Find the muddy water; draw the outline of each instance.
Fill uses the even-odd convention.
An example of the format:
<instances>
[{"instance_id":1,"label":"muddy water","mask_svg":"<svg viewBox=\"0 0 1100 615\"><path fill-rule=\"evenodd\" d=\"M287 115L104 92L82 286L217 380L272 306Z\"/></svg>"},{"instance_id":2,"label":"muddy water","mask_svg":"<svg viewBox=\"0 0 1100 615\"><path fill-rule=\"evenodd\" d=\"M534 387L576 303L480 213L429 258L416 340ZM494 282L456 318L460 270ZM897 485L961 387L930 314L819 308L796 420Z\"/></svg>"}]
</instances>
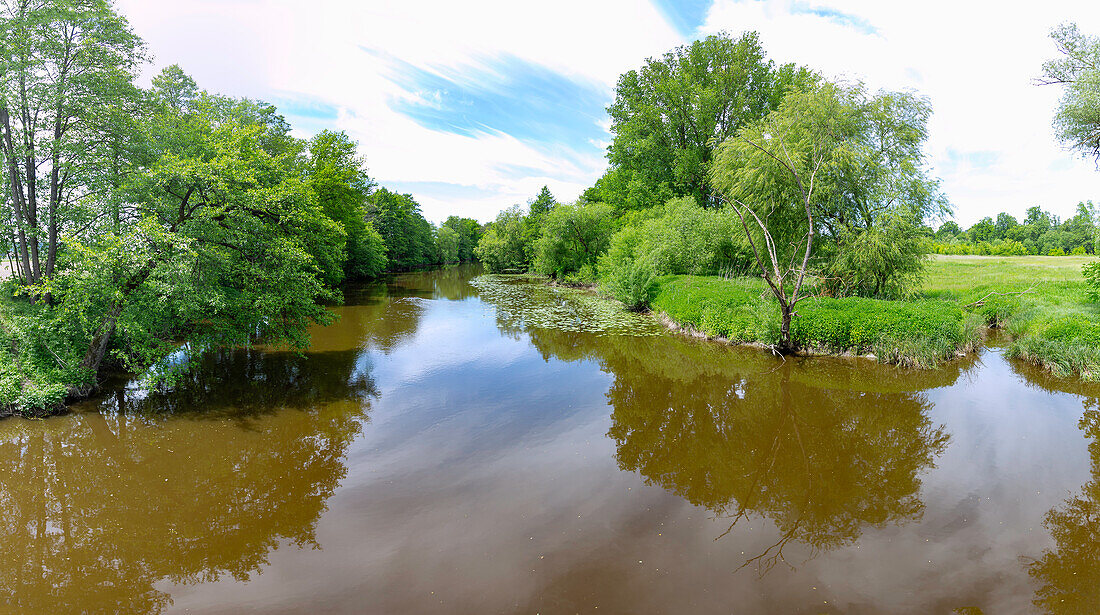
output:
<instances>
[{"instance_id":1,"label":"muddy water","mask_svg":"<svg viewBox=\"0 0 1100 615\"><path fill-rule=\"evenodd\" d=\"M1094 613L1100 603L1100 389L1056 380L1005 359L997 348L934 372L907 372L859 360L789 359L666 335L644 318L620 314L573 292L485 278L471 286L472 269L452 269L349 290L337 324L314 332L314 345L305 355L255 350L225 351L211 356L170 394L156 394L126 385L58 419L0 422L0 612L252 613Z\"/></svg>"}]
</instances>

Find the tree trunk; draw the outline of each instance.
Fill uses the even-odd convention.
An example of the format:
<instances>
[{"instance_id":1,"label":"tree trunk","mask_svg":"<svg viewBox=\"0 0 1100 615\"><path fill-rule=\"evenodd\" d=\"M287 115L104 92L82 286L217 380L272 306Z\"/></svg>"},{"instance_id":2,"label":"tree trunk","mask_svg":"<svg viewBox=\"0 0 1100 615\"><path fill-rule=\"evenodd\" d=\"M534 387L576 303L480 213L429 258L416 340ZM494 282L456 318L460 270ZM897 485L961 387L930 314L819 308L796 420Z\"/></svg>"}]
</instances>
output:
<instances>
[{"instance_id":1,"label":"tree trunk","mask_svg":"<svg viewBox=\"0 0 1100 615\"><path fill-rule=\"evenodd\" d=\"M793 307L783 302L781 305L782 323L781 321L780 341L778 347L779 352L786 354L794 353L794 347L791 340L790 330L792 318Z\"/></svg>"}]
</instances>

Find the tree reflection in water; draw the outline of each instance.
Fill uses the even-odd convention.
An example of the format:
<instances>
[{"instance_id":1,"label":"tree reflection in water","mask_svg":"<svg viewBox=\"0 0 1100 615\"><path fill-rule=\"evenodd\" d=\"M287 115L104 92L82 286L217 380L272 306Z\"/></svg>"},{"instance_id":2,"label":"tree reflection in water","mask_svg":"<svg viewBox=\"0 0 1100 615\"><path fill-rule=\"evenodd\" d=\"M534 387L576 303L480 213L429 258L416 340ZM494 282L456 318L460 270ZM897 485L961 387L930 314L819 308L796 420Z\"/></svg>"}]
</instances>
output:
<instances>
[{"instance_id":1,"label":"tree reflection in water","mask_svg":"<svg viewBox=\"0 0 1100 615\"><path fill-rule=\"evenodd\" d=\"M615 378L607 395L613 410L609 436L615 441L619 466L730 521L722 537L751 515L767 518L779 529L779 539L762 553L746 560L762 573L785 561L784 548L793 540L808 546L811 555L854 543L866 528L917 521L925 508L920 496L921 476L944 450L949 438L942 426L933 425L927 414L931 406L923 390L953 383L974 361L957 361L942 370L913 372L863 361L778 359L756 349L736 348L670 336L655 338L586 335L545 329L530 329L526 332L544 356L566 360L595 359Z\"/></svg>"},{"instance_id":2,"label":"tree reflection in water","mask_svg":"<svg viewBox=\"0 0 1100 615\"><path fill-rule=\"evenodd\" d=\"M346 470L344 454L366 419L371 398L377 394L369 373L357 367L358 352L331 352L302 355L226 349L211 356L170 394L142 394L122 389L99 401L100 412L89 411L36 423L13 421L0 424L0 510L5 511L0 528L0 601L17 612L159 612L171 604L171 597L156 586L163 582L187 584L211 581L226 575L244 581L266 564L268 553L282 544L319 548L314 538L315 524Z\"/></svg>"},{"instance_id":3,"label":"tree reflection in water","mask_svg":"<svg viewBox=\"0 0 1100 615\"><path fill-rule=\"evenodd\" d=\"M1029 384L1052 393L1068 393L1079 397L1083 405L1083 414L1078 425L1090 440L1089 447L1092 480L1084 485L1081 490L1048 512L1042 523L1050 533L1057 547L1043 551L1042 556L1028 565L1028 573L1040 584L1033 603L1044 612L1061 615L1095 614L1100 604L1100 384L1086 383L1054 377L1031 366L1016 362L1013 367Z\"/></svg>"}]
</instances>

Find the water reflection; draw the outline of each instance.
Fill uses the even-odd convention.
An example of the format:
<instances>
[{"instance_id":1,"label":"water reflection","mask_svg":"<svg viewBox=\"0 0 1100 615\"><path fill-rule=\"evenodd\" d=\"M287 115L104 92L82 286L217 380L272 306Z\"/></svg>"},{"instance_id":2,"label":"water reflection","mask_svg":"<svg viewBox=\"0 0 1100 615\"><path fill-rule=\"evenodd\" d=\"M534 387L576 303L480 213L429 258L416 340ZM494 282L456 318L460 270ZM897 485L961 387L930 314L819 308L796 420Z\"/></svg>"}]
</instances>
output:
<instances>
[{"instance_id":1,"label":"water reflection","mask_svg":"<svg viewBox=\"0 0 1100 615\"><path fill-rule=\"evenodd\" d=\"M920 498L921 478L950 440L943 426L934 425L927 414L932 406L923 390L951 384L974 365L974 360L956 362L939 371L908 371L861 361L780 359L754 349L734 348L670 336L655 339L579 334L550 329L529 328L526 333L544 357L568 361L594 359L615 379L606 395L613 409L609 436L614 440L619 468L640 473L648 483L658 485L730 522L727 531L752 515L769 519L779 530L779 539L763 552L746 559L763 573L784 559L784 548L794 540L809 548L809 555L854 543L867 528L920 520L925 505Z\"/></svg>"},{"instance_id":2,"label":"water reflection","mask_svg":"<svg viewBox=\"0 0 1100 615\"><path fill-rule=\"evenodd\" d=\"M1084 383L1057 378L1032 366L1017 362L1013 367L1031 385L1052 393L1060 392L1078 396L1083 406L1083 414L1078 425L1090 441L1088 448L1091 461L1092 480L1085 484L1080 491L1049 511L1042 522L1050 533L1056 545L1053 549L1046 549L1039 559L1032 561L1028 566L1028 572L1039 585L1033 603L1045 612L1062 615L1096 613L1100 600L1100 385Z\"/></svg>"},{"instance_id":3,"label":"water reflection","mask_svg":"<svg viewBox=\"0 0 1100 615\"><path fill-rule=\"evenodd\" d=\"M609 435L615 440L620 468L639 472L648 480L730 521L728 532L739 522L755 514L773 521L781 537L763 552L745 561L765 571L784 559L784 547L793 540L809 546L811 554L854 543L866 528L918 520L925 506L920 498L921 475L944 449L949 439L942 426L934 426L926 414L932 405L921 392L880 392L841 388L802 378L796 361L781 362L770 370L746 374L742 365L728 361L698 363L691 351L673 360L668 357L660 364L641 362L609 366L617 376L607 396L614 407Z\"/></svg>"},{"instance_id":4,"label":"water reflection","mask_svg":"<svg viewBox=\"0 0 1100 615\"><path fill-rule=\"evenodd\" d=\"M226 350L211 354L171 392L150 394L124 387L67 417L41 422L9 421L0 426L0 510L5 510L0 529L0 603L19 612L162 612L172 599L157 587L163 582L193 584L227 577L245 581L267 563L270 552L282 545L317 548L315 526L335 488L345 476L347 447L360 431L376 389L367 362L354 351L296 353Z\"/></svg>"}]
</instances>

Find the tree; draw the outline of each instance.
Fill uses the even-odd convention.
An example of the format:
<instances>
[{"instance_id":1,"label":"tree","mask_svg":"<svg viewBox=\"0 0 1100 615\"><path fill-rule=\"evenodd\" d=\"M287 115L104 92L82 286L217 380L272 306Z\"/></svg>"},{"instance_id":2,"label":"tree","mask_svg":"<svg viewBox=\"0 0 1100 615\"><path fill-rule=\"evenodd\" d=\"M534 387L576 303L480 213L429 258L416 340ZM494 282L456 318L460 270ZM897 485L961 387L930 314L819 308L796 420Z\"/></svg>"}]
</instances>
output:
<instances>
[{"instance_id":1,"label":"tree","mask_svg":"<svg viewBox=\"0 0 1100 615\"><path fill-rule=\"evenodd\" d=\"M1074 23L1067 23L1054 28L1050 35L1055 42L1061 57L1043 63L1043 74L1038 80L1039 84L1048 85L1055 84L1063 86L1063 94L1053 122L1058 138L1066 145L1086 157L1091 156L1100 164L1100 38L1082 34Z\"/></svg>"},{"instance_id":2,"label":"tree","mask_svg":"<svg viewBox=\"0 0 1100 615\"><path fill-rule=\"evenodd\" d=\"M538 195L529 204L530 215L540 217L545 215L556 205L556 201L547 186L543 186Z\"/></svg>"},{"instance_id":3,"label":"tree","mask_svg":"<svg viewBox=\"0 0 1100 615\"><path fill-rule=\"evenodd\" d=\"M516 205L500 212L495 220L479 240L474 252L477 257L490 272L526 271L528 267L527 250L526 217L522 209Z\"/></svg>"},{"instance_id":4,"label":"tree","mask_svg":"<svg viewBox=\"0 0 1100 615\"><path fill-rule=\"evenodd\" d=\"M388 262L382 237L367 220L366 202L375 182L366 174L364 162L356 153L356 145L345 133L323 130L310 140L306 174L310 188L327 216L340 225L345 234L343 273L349 277L359 279L377 277L385 270ZM340 279L332 279L329 284L339 283Z\"/></svg>"},{"instance_id":5,"label":"tree","mask_svg":"<svg viewBox=\"0 0 1100 615\"><path fill-rule=\"evenodd\" d=\"M971 227L967 232L972 242L976 243L986 241L991 241L996 238L997 234L995 225L992 218L985 217Z\"/></svg>"},{"instance_id":6,"label":"tree","mask_svg":"<svg viewBox=\"0 0 1100 615\"><path fill-rule=\"evenodd\" d=\"M793 351L789 329L795 306L807 296L803 288L813 246L817 223L814 217L829 192L821 183L840 174L840 167L857 156L855 144L848 136L852 133L849 93L830 83L813 90L789 94L775 111L741 130L737 136L722 143L718 148L712 173L714 187L738 215L763 278L780 305L781 325L778 349L784 352Z\"/></svg>"},{"instance_id":7,"label":"tree","mask_svg":"<svg viewBox=\"0 0 1100 615\"><path fill-rule=\"evenodd\" d=\"M300 177L304 145L289 135L289 126L269 105L202 94L184 113L165 106L146 124L140 137L147 145L147 154L130 172L125 186L126 222L119 234L104 233L71 243L70 265L46 288L61 300L50 314L53 328L84 342L82 355L70 364L78 366L82 376L69 387L73 396L87 396L117 333L124 343L116 347L115 358L134 370L153 364L176 350L179 331L186 331L187 350L194 353L256 339L303 348L308 344L308 326L332 319L318 301L338 298L322 281L332 274L323 269L339 262L342 231L316 204Z\"/></svg>"},{"instance_id":8,"label":"tree","mask_svg":"<svg viewBox=\"0 0 1100 615\"><path fill-rule=\"evenodd\" d=\"M482 234L482 227L476 220L469 218L464 218L456 216L450 216L444 221L443 226L450 228L455 232L458 238L458 262L468 262L474 260L474 250Z\"/></svg>"},{"instance_id":9,"label":"tree","mask_svg":"<svg viewBox=\"0 0 1100 615\"><path fill-rule=\"evenodd\" d=\"M996 234L999 239L1003 239L1007 237L1007 233L1013 228L1014 228L1020 225L1014 216L1004 212L998 214L994 223Z\"/></svg>"},{"instance_id":10,"label":"tree","mask_svg":"<svg viewBox=\"0 0 1100 615\"><path fill-rule=\"evenodd\" d=\"M705 206L717 205L708 178L714 144L732 136L745 125L761 118L776 108L786 91L811 84L817 77L807 69L790 65L777 66L766 58L756 33L746 33L737 38L722 33L676 48L659 58L650 58L640 70L632 70L622 75L617 83L615 101L608 109L611 116L614 139L607 152L612 169L595 200L604 200L618 209L630 208L625 203L636 201L638 189L663 196L655 202L663 202L667 197L689 195Z\"/></svg>"},{"instance_id":11,"label":"tree","mask_svg":"<svg viewBox=\"0 0 1100 615\"><path fill-rule=\"evenodd\" d=\"M558 277L587 267L593 277L597 258L606 251L613 229L614 220L613 211L608 205L601 203L579 203L575 204L560 204L551 209L543 220L541 236L535 244L533 269L538 273Z\"/></svg>"},{"instance_id":12,"label":"tree","mask_svg":"<svg viewBox=\"0 0 1100 615\"><path fill-rule=\"evenodd\" d=\"M12 233L11 242L18 252L17 271L24 284L33 286L50 279L56 272L63 236L93 222L100 212L86 210L81 204L90 196L101 191L117 180L119 146L126 138L117 133L127 125L127 114L117 110L137 105L137 91L132 84L137 68L144 58L143 44L122 17L113 11L107 0L53 0L38 2L15 0L0 4L0 116L0 149L11 209L6 214Z\"/></svg>"},{"instance_id":13,"label":"tree","mask_svg":"<svg viewBox=\"0 0 1100 615\"><path fill-rule=\"evenodd\" d=\"M435 235L436 249L442 264L451 264L459 262L459 236L457 232L448 226L442 226L435 230Z\"/></svg>"},{"instance_id":14,"label":"tree","mask_svg":"<svg viewBox=\"0 0 1100 615\"><path fill-rule=\"evenodd\" d=\"M395 270L404 271L427 267L438 262L432 225L423 217L419 205L410 194L399 194L382 187L371 195L367 209L367 216L383 239L386 247L390 267Z\"/></svg>"}]
</instances>

